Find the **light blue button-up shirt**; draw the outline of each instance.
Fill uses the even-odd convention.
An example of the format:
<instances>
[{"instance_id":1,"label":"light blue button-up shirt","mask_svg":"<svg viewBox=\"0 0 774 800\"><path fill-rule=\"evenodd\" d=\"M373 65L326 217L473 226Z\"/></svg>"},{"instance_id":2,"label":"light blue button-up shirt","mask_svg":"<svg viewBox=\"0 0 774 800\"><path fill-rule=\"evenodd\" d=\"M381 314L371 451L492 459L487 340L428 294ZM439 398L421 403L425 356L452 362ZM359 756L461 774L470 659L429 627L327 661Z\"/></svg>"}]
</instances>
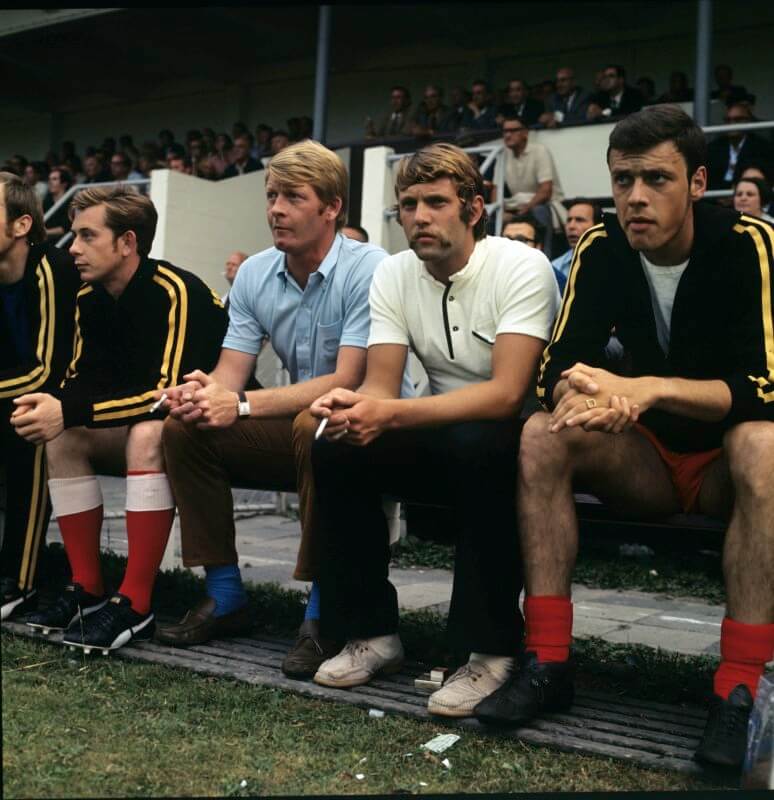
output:
<instances>
[{"instance_id":1,"label":"light blue button-up shirt","mask_svg":"<svg viewBox=\"0 0 774 800\"><path fill-rule=\"evenodd\" d=\"M268 338L294 384L334 372L340 345L366 348L370 326L368 295L373 271L388 254L379 247L354 241L337 234L330 249L317 270L310 275L306 287L302 289L287 270L284 253L272 247L247 259L240 268L230 292L229 327L222 347L255 355L259 352L262 341Z\"/></svg>"}]
</instances>

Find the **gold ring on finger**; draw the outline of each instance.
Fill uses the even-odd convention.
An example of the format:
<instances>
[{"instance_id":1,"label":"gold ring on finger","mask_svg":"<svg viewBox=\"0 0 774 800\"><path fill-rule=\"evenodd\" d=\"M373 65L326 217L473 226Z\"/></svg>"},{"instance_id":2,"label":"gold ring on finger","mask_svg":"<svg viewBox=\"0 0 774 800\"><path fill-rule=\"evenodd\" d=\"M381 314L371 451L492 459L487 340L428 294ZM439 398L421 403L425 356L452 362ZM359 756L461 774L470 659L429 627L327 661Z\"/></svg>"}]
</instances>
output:
<instances>
[{"instance_id":1,"label":"gold ring on finger","mask_svg":"<svg viewBox=\"0 0 774 800\"><path fill-rule=\"evenodd\" d=\"M596 407L597 404L595 399L593 398L587 398L585 401L586 405L588 409L592 409Z\"/></svg>"}]
</instances>

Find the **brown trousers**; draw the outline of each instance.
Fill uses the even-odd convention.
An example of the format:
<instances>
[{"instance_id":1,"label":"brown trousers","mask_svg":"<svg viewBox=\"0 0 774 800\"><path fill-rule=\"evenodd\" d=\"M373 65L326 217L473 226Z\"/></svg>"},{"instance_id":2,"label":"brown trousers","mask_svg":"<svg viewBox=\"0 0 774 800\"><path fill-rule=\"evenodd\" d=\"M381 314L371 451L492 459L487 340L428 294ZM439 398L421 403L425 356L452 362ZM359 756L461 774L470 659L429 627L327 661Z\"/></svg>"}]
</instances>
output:
<instances>
[{"instance_id":1,"label":"brown trousers","mask_svg":"<svg viewBox=\"0 0 774 800\"><path fill-rule=\"evenodd\" d=\"M293 578L300 580L312 580L317 577L320 560L320 540L311 463L311 447L318 422L307 410L292 418L280 418L239 420L228 428L220 430L202 430L169 417L164 424L162 439L167 471L180 517L183 562L186 567L238 564L231 487L298 492L301 523L301 541Z\"/></svg>"}]
</instances>

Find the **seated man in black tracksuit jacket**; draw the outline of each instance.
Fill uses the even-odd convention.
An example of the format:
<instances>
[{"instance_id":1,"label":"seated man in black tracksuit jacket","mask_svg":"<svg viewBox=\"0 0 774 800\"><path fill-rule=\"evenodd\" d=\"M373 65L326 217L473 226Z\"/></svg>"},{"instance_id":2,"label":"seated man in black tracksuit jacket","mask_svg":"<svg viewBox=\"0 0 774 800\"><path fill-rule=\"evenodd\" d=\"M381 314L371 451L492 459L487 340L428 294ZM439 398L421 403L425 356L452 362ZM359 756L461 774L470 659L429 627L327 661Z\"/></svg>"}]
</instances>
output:
<instances>
[{"instance_id":1,"label":"seated man in black tracksuit jacket","mask_svg":"<svg viewBox=\"0 0 774 800\"><path fill-rule=\"evenodd\" d=\"M57 392L26 394L15 401L19 407L10 420L21 437L37 444L45 442L49 473L49 491L72 572L72 583L53 607L30 616L27 623L44 630L64 629L64 643L89 649L113 650L133 639L151 638L155 626L150 597L174 516L174 502L165 471L161 442L163 414L154 401L155 392L180 384L182 375L201 365L215 366L227 325L227 315L217 295L192 273L148 257L158 218L151 201L127 187L85 189L74 197L72 206L74 241L70 249L84 283L77 294L73 356L61 388ZM117 594L106 596L98 559L103 510L102 495L94 472L127 475L126 519L129 554L125 576Z\"/></svg>"},{"instance_id":2,"label":"seated man in black tracksuit jacket","mask_svg":"<svg viewBox=\"0 0 774 800\"><path fill-rule=\"evenodd\" d=\"M45 225L40 201L33 190L14 174L2 172L0 176L0 471L4 471L6 484L6 515L0 555L0 590L3 620L29 612L37 603L38 558L50 515L44 445L27 442L18 436L10 422L14 399L33 392L49 392L59 387L72 356L75 304L80 281L71 256L46 242Z\"/></svg>"},{"instance_id":3,"label":"seated man in black tracksuit jacket","mask_svg":"<svg viewBox=\"0 0 774 800\"><path fill-rule=\"evenodd\" d=\"M744 757L747 721L761 673L774 653L774 527L774 325L772 321L772 266L774 262L774 228L764 221L698 202L706 189L706 147L702 131L679 108L662 104L627 117L611 132L608 156L616 213L588 230L578 243L553 338L543 355L537 392L548 413L536 413L525 426L520 447L518 505L525 574L526 659L520 673L476 707L476 716L485 721L521 724L542 711L566 708L573 698L571 643L572 615L570 588L579 531L571 488L576 479L610 505L644 516L696 511L730 520L723 557L728 609L721 630L721 663L715 675L713 707L696 758L708 762L738 767ZM604 348L613 325L630 359L633 377L621 377L601 368Z\"/></svg>"}]
</instances>

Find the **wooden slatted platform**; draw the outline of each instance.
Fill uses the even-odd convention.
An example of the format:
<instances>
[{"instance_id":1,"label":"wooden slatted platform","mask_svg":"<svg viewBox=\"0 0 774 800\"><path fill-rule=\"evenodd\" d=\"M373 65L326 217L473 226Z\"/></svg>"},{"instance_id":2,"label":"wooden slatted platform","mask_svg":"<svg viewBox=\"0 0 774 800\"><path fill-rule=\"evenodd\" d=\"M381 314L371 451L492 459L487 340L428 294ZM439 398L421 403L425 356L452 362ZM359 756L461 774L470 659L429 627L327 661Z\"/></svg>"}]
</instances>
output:
<instances>
[{"instance_id":1,"label":"wooden slatted platform","mask_svg":"<svg viewBox=\"0 0 774 800\"><path fill-rule=\"evenodd\" d=\"M180 668L208 675L227 677L252 684L277 688L314 698L381 710L453 727L519 739L528 743L548 746L561 750L620 759L648 767L701 775L703 768L692 759L704 726L707 712L696 708L687 708L617 697L594 691L578 691L573 707L566 713L548 715L521 729L495 731L473 720L448 720L427 714L425 695L415 691L413 680L424 669L421 665L408 663L400 673L346 691L319 686L313 682L288 679L279 669L291 641L263 636L211 641L207 644L183 649L150 642L125 647L115 652L116 657ZM24 624L5 622L2 628L29 638L42 639L61 646L61 635L43 636Z\"/></svg>"}]
</instances>

